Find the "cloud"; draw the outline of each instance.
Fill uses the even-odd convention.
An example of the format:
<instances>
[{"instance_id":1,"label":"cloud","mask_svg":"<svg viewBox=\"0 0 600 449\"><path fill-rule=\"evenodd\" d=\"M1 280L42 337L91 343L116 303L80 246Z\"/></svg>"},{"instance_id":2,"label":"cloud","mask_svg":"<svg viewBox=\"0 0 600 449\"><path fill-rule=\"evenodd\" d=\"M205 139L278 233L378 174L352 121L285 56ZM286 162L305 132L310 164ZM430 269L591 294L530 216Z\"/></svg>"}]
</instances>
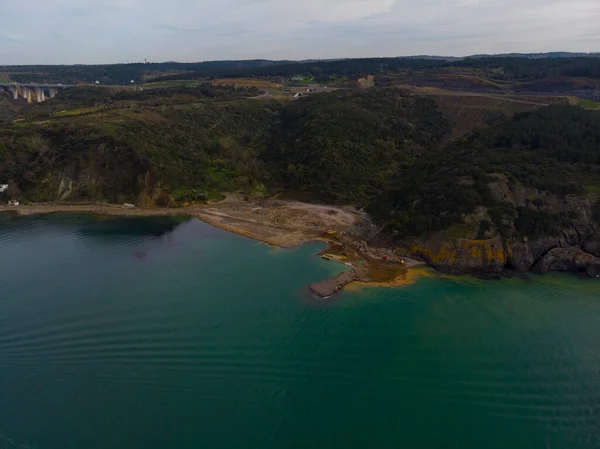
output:
<instances>
[{"instance_id":1,"label":"cloud","mask_svg":"<svg viewBox=\"0 0 600 449\"><path fill-rule=\"evenodd\" d=\"M4 45L15 44L22 42L21 40L10 38L12 37L0 35L0 45Z\"/></svg>"},{"instance_id":2,"label":"cloud","mask_svg":"<svg viewBox=\"0 0 600 449\"><path fill-rule=\"evenodd\" d=\"M215 59L259 58L292 59L429 54L462 55L478 53L559 51L597 51L600 47L600 0L257 0L87 0L83 3L79 0L4 0L0 22L0 61L13 64L36 63L94 63L139 61L144 59L193 61Z\"/></svg>"},{"instance_id":3,"label":"cloud","mask_svg":"<svg viewBox=\"0 0 600 449\"><path fill-rule=\"evenodd\" d=\"M154 23L153 28L157 30L163 30L179 32L183 32L187 33L192 32L201 32L207 28L187 28L170 25L162 24L155 24Z\"/></svg>"}]
</instances>

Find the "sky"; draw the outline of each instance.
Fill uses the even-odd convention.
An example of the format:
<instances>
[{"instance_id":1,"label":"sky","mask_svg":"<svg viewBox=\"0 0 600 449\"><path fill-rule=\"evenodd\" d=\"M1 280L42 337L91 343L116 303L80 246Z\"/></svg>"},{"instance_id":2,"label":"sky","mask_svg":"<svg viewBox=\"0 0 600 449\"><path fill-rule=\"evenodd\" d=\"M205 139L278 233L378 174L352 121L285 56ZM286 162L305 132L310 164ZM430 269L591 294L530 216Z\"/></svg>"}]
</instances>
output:
<instances>
[{"instance_id":1,"label":"sky","mask_svg":"<svg viewBox=\"0 0 600 449\"><path fill-rule=\"evenodd\" d=\"M231 59L302 59L403 56L424 54L454 56L487 53L567 51L600 52L600 0L0 0L0 65L101 63L181 61L186 62Z\"/></svg>"}]
</instances>

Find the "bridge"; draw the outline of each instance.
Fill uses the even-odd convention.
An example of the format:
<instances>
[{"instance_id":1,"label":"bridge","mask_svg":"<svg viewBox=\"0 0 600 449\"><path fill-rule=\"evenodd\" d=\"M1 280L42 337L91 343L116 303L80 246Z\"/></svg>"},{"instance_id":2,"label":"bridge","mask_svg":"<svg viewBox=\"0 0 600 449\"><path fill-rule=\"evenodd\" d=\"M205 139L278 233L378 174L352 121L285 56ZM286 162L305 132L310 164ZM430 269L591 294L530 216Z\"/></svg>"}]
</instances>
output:
<instances>
[{"instance_id":1,"label":"bridge","mask_svg":"<svg viewBox=\"0 0 600 449\"><path fill-rule=\"evenodd\" d=\"M0 90L4 90L10 92L14 100L16 100L20 97L27 100L28 103L32 103L34 98L39 103L45 101L47 97L54 98L59 90L71 87L73 85L53 84L19 83L0 83Z\"/></svg>"}]
</instances>

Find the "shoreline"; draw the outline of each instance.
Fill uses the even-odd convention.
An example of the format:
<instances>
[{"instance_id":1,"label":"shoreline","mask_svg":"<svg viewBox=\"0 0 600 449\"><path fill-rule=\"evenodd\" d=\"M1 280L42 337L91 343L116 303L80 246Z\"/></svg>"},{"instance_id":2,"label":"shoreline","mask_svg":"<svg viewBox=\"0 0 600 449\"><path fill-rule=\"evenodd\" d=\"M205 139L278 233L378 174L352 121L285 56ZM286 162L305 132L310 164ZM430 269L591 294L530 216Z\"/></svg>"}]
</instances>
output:
<instances>
[{"instance_id":1,"label":"shoreline","mask_svg":"<svg viewBox=\"0 0 600 449\"><path fill-rule=\"evenodd\" d=\"M88 213L104 215L130 217L175 216L190 216L214 227L279 248L292 248L315 242L322 242L329 245L316 256L352 267L352 269L337 276L308 286L312 294L325 299L354 284L364 287L394 287L411 284L427 264L407 259L406 263L390 250L381 248L366 248L356 244L359 240L341 235L365 216L353 210L295 202L265 201L255 204L233 201L182 208L162 208L150 209L128 208L119 205L101 204L38 204L18 206L0 206L0 212L14 213L23 216L57 213Z\"/></svg>"}]
</instances>

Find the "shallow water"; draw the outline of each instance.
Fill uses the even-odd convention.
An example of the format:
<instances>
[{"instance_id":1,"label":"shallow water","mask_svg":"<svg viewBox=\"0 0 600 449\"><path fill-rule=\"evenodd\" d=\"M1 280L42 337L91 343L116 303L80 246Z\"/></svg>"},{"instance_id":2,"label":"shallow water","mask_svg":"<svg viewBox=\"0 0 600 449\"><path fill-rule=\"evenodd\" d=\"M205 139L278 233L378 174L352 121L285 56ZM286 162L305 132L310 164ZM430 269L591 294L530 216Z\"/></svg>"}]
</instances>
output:
<instances>
[{"instance_id":1,"label":"shallow water","mask_svg":"<svg viewBox=\"0 0 600 449\"><path fill-rule=\"evenodd\" d=\"M600 442L600 282L556 275L490 282L468 279L421 278L415 285L391 289L370 288L347 292L330 301L315 300L305 291L308 284L339 272L346 267L314 257L319 244L282 251L208 226L196 220L178 221L166 218L97 219L90 216L56 215L0 219L0 448L34 447L39 449L112 448L462 448L599 448Z\"/></svg>"}]
</instances>

